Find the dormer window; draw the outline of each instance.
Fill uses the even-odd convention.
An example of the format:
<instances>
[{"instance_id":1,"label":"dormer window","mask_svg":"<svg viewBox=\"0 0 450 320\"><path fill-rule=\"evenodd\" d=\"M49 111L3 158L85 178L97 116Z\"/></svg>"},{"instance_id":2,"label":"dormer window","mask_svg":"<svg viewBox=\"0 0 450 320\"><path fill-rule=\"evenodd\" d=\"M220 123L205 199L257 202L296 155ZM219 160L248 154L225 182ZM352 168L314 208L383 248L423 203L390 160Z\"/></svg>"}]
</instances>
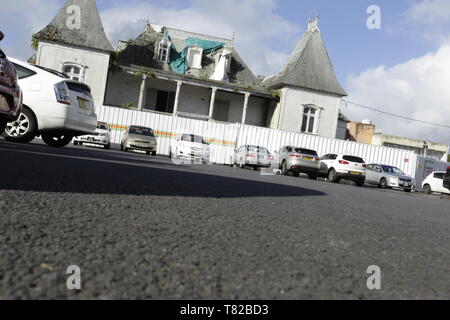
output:
<instances>
[{"instance_id":1,"label":"dormer window","mask_svg":"<svg viewBox=\"0 0 450 320\"><path fill-rule=\"evenodd\" d=\"M193 46L188 48L187 57L187 61L189 68L194 69L202 69L202 64L203 48L197 46Z\"/></svg>"},{"instance_id":2,"label":"dormer window","mask_svg":"<svg viewBox=\"0 0 450 320\"><path fill-rule=\"evenodd\" d=\"M167 63L169 62L169 58L170 52L171 42L164 39L158 43L157 54L156 59L161 62Z\"/></svg>"}]
</instances>

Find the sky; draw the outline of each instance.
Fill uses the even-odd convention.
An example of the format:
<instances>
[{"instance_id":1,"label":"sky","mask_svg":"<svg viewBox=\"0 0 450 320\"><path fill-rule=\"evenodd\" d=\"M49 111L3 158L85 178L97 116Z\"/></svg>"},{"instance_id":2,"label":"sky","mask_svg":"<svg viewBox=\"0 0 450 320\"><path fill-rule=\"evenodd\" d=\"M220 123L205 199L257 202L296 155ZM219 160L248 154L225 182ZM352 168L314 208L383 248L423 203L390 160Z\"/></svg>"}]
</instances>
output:
<instances>
[{"instance_id":1,"label":"sky","mask_svg":"<svg viewBox=\"0 0 450 320\"><path fill-rule=\"evenodd\" d=\"M280 71L307 27L308 19L319 15L319 25L339 81L348 93L347 100L388 112L429 122L450 126L450 0L218 0L97 0L105 30L114 47L119 40L126 40L137 37L143 29L146 21L181 29L229 38L235 37L235 47L255 74L266 76ZM0 28L7 36L0 46L10 56L26 59L33 54L31 47L31 35L50 22L65 0L16 0L2 3L0 14ZM342 112L352 121L372 120L376 126L376 130L383 133L450 144L450 129L413 122L388 116L348 104L342 106ZM374 4L380 9L380 29L368 29L367 21L374 15L367 9Z\"/></svg>"}]
</instances>

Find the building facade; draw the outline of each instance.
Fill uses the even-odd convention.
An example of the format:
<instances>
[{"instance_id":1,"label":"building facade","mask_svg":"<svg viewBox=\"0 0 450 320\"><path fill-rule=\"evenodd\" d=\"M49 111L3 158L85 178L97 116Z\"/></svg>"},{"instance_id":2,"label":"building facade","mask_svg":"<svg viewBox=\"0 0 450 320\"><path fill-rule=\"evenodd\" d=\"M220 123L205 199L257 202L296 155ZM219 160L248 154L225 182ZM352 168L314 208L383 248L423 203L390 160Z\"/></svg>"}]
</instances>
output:
<instances>
[{"instance_id":1,"label":"building facade","mask_svg":"<svg viewBox=\"0 0 450 320\"><path fill-rule=\"evenodd\" d=\"M95 0L68 0L49 25L32 37L37 46L36 64L65 73L73 79L85 82L91 87L96 106L105 105L148 112L157 112L207 121L238 123L335 138L337 133L339 110L341 99L346 94L337 80L316 19L309 22L308 28L281 73L263 79L256 77L237 52L233 40L152 24L145 25L143 32L134 40L120 41L115 51L105 35Z\"/></svg>"}]
</instances>

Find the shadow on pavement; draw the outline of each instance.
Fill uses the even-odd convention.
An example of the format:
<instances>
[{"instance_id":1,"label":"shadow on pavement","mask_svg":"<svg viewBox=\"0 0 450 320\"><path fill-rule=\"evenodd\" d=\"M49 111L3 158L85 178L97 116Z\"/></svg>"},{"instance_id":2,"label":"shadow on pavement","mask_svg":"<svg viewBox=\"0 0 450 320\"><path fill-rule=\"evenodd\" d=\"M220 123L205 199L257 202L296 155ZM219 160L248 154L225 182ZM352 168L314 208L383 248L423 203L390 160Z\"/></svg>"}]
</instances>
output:
<instances>
[{"instance_id":1,"label":"shadow on pavement","mask_svg":"<svg viewBox=\"0 0 450 320\"><path fill-rule=\"evenodd\" d=\"M169 168L159 168L151 167L152 162L138 159L129 159L125 160L121 157L115 157L113 153L95 153L77 149L54 149L44 146L37 148L33 145L13 145L5 144L0 141L0 162L2 166L0 173L0 189L6 190L94 194L146 195L165 196L198 197L228 198L239 197L282 197L305 196L325 196L325 193L300 187L228 177L218 176L210 174L172 170L175 165L171 164L166 164Z\"/></svg>"}]
</instances>

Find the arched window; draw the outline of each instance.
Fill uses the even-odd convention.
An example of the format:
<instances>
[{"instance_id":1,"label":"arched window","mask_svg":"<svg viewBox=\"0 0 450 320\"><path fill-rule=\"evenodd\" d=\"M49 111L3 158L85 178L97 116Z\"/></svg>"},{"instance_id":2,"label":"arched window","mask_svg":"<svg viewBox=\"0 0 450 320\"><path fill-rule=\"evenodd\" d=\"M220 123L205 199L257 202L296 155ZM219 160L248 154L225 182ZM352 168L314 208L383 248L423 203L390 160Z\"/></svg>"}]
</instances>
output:
<instances>
[{"instance_id":1,"label":"arched window","mask_svg":"<svg viewBox=\"0 0 450 320\"><path fill-rule=\"evenodd\" d=\"M83 81L84 79L82 72L82 68L80 66L72 64L64 64L63 69L63 73L67 75L70 79L77 81Z\"/></svg>"},{"instance_id":2,"label":"arched window","mask_svg":"<svg viewBox=\"0 0 450 320\"><path fill-rule=\"evenodd\" d=\"M303 113L301 121L301 127L300 131L303 133L313 134L317 134L318 132L320 116L320 108L317 107L313 105L307 105L303 106Z\"/></svg>"}]
</instances>

